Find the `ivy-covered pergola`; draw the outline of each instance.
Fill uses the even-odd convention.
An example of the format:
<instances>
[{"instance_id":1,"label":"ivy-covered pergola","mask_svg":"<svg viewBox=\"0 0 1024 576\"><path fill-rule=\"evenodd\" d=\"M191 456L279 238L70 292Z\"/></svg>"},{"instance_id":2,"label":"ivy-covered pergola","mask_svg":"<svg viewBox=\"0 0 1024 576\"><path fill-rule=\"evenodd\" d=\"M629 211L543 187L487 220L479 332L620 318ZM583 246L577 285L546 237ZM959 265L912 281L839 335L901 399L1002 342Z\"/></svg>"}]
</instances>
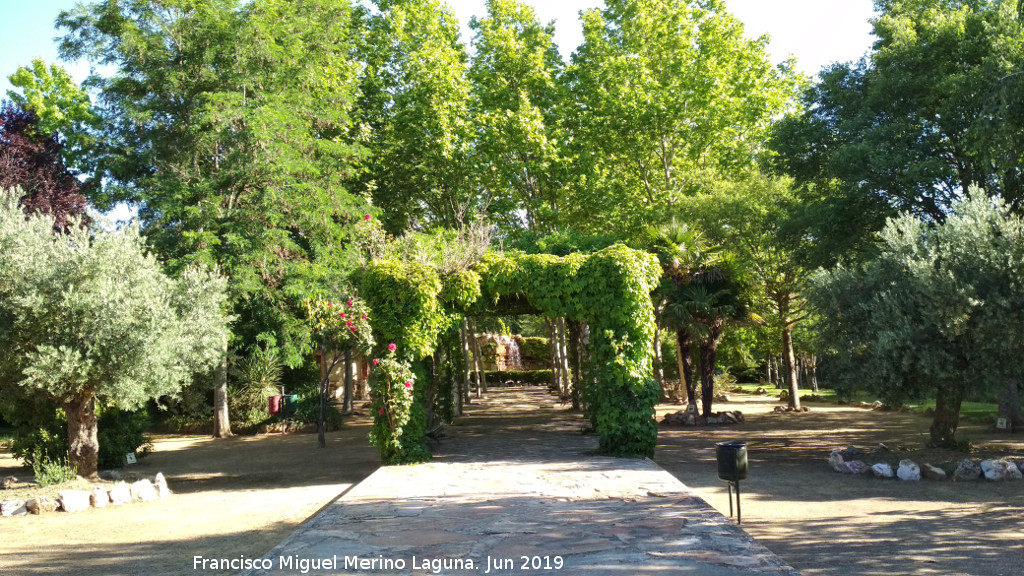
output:
<instances>
[{"instance_id":1,"label":"ivy-covered pergola","mask_svg":"<svg viewBox=\"0 0 1024 576\"><path fill-rule=\"evenodd\" d=\"M662 272L656 256L618 244L590 254L575 253L563 257L512 252L486 254L475 268L441 276L429 265L390 261L373 262L357 279L361 295L371 309L370 319L378 356L394 354L413 365L417 386L410 388L413 400L407 412L395 419L394 406L375 405L373 438L386 464L418 462L429 458L426 442L428 404L453 397L454 380L441 378L428 364L447 331L459 325L464 316L494 313L514 301L520 310L587 324L590 336L586 362L582 364L581 401L600 439L599 453L616 456L653 456L657 435L654 407L661 391L652 376L654 316L650 295ZM387 351L388 344L394 344L394 351Z\"/></svg>"}]
</instances>

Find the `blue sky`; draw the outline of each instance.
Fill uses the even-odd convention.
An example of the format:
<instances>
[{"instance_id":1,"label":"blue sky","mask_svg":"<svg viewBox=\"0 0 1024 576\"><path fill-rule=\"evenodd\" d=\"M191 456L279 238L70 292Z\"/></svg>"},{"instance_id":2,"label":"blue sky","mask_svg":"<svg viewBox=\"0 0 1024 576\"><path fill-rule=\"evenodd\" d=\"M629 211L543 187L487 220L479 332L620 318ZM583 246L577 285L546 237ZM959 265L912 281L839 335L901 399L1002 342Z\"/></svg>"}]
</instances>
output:
<instances>
[{"instance_id":1,"label":"blue sky","mask_svg":"<svg viewBox=\"0 0 1024 576\"><path fill-rule=\"evenodd\" d=\"M774 59L781 62L789 53L797 56L799 68L811 76L831 62L856 60L868 50L872 40L868 20L872 15L872 0L726 0L728 8L745 24L748 35L755 37L767 33L772 39L769 49ZM6 78L20 66L28 64L34 57L41 57L48 61L57 61L56 45L53 39L59 33L52 27L59 11L72 8L80 0L2 0L6 4L0 34L4 41L4 48L0 53L0 96L11 87ZM535 7L542 21L556 20L556 40L564 56L568 56L582 40L578 16L579 11L604 5L602 0L525 0ZM463 24L464 37L468 38L467 22L471 16L484 14L484 0L448 0ZM82 80L89 72L87 63L62 63L78 81Z\"/></svg>"}]
</instances>

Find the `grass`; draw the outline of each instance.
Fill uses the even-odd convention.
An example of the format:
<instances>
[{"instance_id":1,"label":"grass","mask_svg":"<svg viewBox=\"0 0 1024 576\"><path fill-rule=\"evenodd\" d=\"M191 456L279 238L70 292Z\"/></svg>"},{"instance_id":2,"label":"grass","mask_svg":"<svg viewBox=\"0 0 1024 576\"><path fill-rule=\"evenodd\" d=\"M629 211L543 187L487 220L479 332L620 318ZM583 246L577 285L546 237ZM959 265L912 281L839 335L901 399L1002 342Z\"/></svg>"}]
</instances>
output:
<instances>
[{"instance_id":1,"label":"grass","mask_svg":"<svg viewBox=\"0 0 1024 576\"><path fill-rule=\"evenodd\" d=\"M982 422L993 421L998 411L998 404L988 402L970 402L966 401L962 404L960 414L961 418ZM821 401L833 403L839 402L839 398L834 389L820 388L818 392L813 392L808 389L801 389L800 394L805 401L807 396L814 395ZM777 389L773 386L754 383L742 383L734 385L734 388L740 388L745 393L756 394L757 389L762 388L768 390L768 396L778 396L782 389ZM908 408L916 412L923 413L929 409L934 409L935 401L931 400L908 404ZM865 392L858 392L853 395L852 402L874 402L876 398Z\"/></svg>"}]
</instances>

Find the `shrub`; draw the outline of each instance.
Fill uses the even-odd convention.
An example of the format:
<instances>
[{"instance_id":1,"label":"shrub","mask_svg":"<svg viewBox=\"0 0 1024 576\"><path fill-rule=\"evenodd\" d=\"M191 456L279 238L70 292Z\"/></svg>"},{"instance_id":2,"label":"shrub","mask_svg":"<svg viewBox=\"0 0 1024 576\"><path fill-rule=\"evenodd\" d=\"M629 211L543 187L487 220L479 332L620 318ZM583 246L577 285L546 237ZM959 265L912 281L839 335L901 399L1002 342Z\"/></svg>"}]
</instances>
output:
<instances>
[{"instance_id":1,"label":"shrub","mask_svg":"<svg viewBox=\"0 0 1024 576\"><path fill-rule=\"evenodd\" d=\"M542 362L550 363L552 359L549 339L541 337L516 337L520 350L521 357L525 360L532 360Z\"/></svg>"},{"instance_id":2,"label":"shrub","mask_svg":"<svg viewBox=\"0 0 1024 576\"><path fill-rule=\"evenodd\" d=\"M68 463L67 458L61 458L51 459L43 455L42 451L38 451L31 456L33 473L37 484L42 487L58 484L72 480L77 477L76 469Z\"/></svg>"},{"instance_id":3,"label":"shrub","mask_svg":"<svg viewBox=\"0 0 1024 576\"><path fill-rule=\"evenodd\" d=\"M521 384L534 385L544 385L549 384L552 380L552 372L549 368L548 370L512 371L484 371L488 382L500 382L513 381Z\"/></svg>"},{"instance_id":4,"label":"shrub","mask_svg":"<svg viewBox=\"0 0 1024 576\"><path fill-rule=\"evenodd\" d=\"M127 411L116 408L108 408L103 410L99 418L98 427L98 437L100 444L98 465L103 468L117 468L125 465L125 455L129 453L135 453L138 458L146 457L152 450L152 446L145 432L151 424L147 410Z\"/></svg>"}]
</instances>

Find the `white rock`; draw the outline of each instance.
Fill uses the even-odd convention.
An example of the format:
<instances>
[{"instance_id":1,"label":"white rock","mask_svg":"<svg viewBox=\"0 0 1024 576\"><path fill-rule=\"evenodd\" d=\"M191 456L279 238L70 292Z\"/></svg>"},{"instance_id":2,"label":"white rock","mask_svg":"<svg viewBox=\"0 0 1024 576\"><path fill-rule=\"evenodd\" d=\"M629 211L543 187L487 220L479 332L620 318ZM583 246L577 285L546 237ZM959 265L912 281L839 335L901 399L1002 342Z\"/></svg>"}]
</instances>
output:
<instances>
[{"instance_id":1,"label":"white rock","mask_svg":"<svg viewBox=\"0 0 1024 576\"><path fill-rule=\"evenodd\" d=\"M106 489L101 486L94 486L91 492L90 497L91 505L95 508L105 508L110 502L109 495Z\"/></svg>"},{"instance_id":2,"label":"white rock","mask_svg":"<svg viewBox=\"0 0 1024 576\"><path fill-rule=\"evenodd\" d=\"M131 493L132 499L147 502L157 500L159 497L157 490L149 479L143 479L135 482L131 485Z\"/></svg>"},{"instance_id":3,"label":"white rock","mask_svg":"<svg viewBox=\"0 0 1024 576\"><path fill-rule=\"evenodd\" d=\"M66 512L78 512L86 510L90 508L90 492L78 490L64 490L59 492L59 500L62 509Z\"/></svg>"},{"instance_id":4,"label":"white rock","mask_svg":"<svg viewBox=\"0 0 1024 576\"><path fill-rule=\"evenodd\" d=\"M123 481L116 484L109 492L109 498L111 503L116 506L131 502L132 496L129 486Z\"/></svg>"},{"instance_id":5,"label":"white rock","mask_svg":"<svg viewBox=\"0 0 1024 576\"><path fill-rule=\"evenodd\" d=\"M163 498L171 494L165 478L162 473L157 473L154 479L154 483L159 497Z\"/></svg>"},{"instance_id":6,"label":"white rock","mask_svg":"<svg viewBox=\"0 0 1024 576\"><path fill-rule=\"evenodd\" d=\"M919 465L908 459L904 459L900 461L897 472L897 475L900 480L907 481L921 481L921 471Z\"/></svg>"},{"instance_id":7,"label":"white rock","mask_svg":"<svg viewBox=\"0 0 1024 576\"><path fill-rule=\"evenodd\" d=\"M0 502L0 516L7 517L24 515L28 513L25 502L19 499L10 499Z\"/></svg>"},{"instance_id":8,"label":"white rock","mask_svg":"<svg viewBox=\"0 0 1024 576\"><path fill-rule=\"evenodd\" d=\"M887 463L877 463L871 466L871 468L875 476L882 478L894 478L894 473L891 466Z\"/></svg>"},{"instance_id":9,"label":"white rock","mask_svg":"<svg viewBox=\"0 0 1024 576\"><path fill-rule=\"evenodd\" d=\"M1001 481L1006 479L1006 468L999 460L986 460L979 463L983 474L986 479L992 481Z\"/></svg>"}]
</instances>

